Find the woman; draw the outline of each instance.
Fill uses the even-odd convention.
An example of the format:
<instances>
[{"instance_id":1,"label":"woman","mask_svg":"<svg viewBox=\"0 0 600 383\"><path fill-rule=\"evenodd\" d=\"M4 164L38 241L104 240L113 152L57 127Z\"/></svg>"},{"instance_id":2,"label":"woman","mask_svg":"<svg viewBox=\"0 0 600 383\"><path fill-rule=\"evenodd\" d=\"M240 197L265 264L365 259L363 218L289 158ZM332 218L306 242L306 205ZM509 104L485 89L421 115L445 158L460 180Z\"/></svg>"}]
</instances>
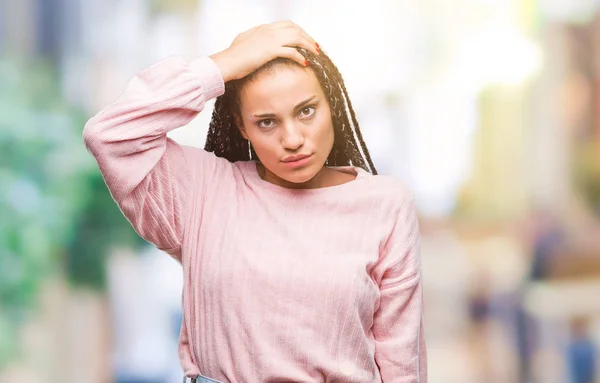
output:
<instances>
[{"instance_id":1,"label":"woman","mask_svg":"<svg viewBox=\"0 0 600 383\"><path fill-rule=\"evenodd\" d=\"M423 329L418 225L412 196L402 184L389 177L377 176L359 129L340 73L311 37L290 21L258 26L239 35L225 51L188 62L178 57L165 59L144 70L131 81L123 95L92 118L83 130L87 149L94 155L113 197L139 234L181 262L184 274L184 316L180 337L180 358L186 376L200 382L426 382L426 356ZM166 133L190 122L203 108L206 101L217 97L205 150L179 145L167 137Z\"/></svg>"}]
</instances>

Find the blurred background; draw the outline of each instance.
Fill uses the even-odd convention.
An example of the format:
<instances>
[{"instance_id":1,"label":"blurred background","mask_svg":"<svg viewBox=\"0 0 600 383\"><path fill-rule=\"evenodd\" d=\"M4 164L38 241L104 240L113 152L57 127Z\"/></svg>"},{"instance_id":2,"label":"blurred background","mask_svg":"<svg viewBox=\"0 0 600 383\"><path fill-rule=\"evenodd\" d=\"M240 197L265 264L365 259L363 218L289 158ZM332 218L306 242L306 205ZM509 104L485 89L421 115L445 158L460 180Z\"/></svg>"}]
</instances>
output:
<instances>
[{"instance_id":1,"label":"blurred background","mask_svg":"<svg viewBox=\"0 0 600 383\"><path fill-rule=\"evenodd\" d=\"M307 30L330 55L343 74L367 143L381 173L401 177L415 193L420 214L430 382L452 383L599 382L597 349L600 339L600 2L596 0L302 0L0 0L0 383L91 382L140 383L178 383L182 377L177 355L182 280L179 264L138 238L112 201L91 156L86 153L80 136L86 120L123 91L127 81L140 70L173 53L190 59L225 49L239 32L258 24L289 18ZM203 147L212 104L195 121L171 134L178 142Z\"/></svg>"}]
</instances>

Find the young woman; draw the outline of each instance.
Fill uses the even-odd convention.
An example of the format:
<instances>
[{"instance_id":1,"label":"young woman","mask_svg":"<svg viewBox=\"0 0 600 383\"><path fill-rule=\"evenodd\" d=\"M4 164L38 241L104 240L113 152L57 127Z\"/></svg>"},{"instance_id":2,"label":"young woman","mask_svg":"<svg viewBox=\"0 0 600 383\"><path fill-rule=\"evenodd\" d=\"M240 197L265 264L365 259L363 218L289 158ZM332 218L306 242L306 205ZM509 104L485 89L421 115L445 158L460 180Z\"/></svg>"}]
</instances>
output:
<instances>
[{"instance_id":1,"label":"young woman","mask_svg":"<svg viewBox=\"0 0 600 383\"><path fill-rule=\"evenodd\" d=\"M184 318L180 335L180 359L186 376L197 382L426 382L426 354L423 330L423 306L419 248L419 232L413 197L400 181L377 175L363 140L340 73L314 40L293 22L285 21L256 27L238 35L229 48L214 55L187 61L179 57L167 58L140 72L129 84L123 95L90 119L83 132L86 147L93 154L116 203L140 235L181 262L184 276L183 306ZM190 122L204 108L205 102L217 96L205 150L179 145L167 137L167 133Z\"/></svg>"}]
</instances>

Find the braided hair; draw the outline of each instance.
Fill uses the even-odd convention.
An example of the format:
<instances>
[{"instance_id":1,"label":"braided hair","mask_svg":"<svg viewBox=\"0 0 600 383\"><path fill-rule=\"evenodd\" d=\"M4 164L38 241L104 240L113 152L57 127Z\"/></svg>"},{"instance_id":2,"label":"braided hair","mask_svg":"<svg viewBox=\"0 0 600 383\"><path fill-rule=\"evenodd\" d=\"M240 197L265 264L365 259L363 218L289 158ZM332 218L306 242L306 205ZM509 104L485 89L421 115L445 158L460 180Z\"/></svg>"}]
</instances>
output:
<instances>
[{"instance_id":1,"label":"braided hair","mask_svg":"<svg viewBox=\"0 0 600 383\"><path fill-rule=\"evenodd\" d=\"M338 69L323 51L317 56L306 50L298 48L299 52L305 57L317 78L330 106L334 131L334 143L327 160L327 166L357 166L375 175L377 172L363 138L342 77ZM279 64L296 65L295 61L283 58L278 58L271 61L248 76L241 79L226 82L224 94L218 97L215 103L213 112L205 145L205 150L232 162L254 160L258 158L249 141L243 138L238 128L236 121L241 121L240 114L240 93L243 85L253 78L259 72L270 69Z\"/></svg>"}]
</instances>

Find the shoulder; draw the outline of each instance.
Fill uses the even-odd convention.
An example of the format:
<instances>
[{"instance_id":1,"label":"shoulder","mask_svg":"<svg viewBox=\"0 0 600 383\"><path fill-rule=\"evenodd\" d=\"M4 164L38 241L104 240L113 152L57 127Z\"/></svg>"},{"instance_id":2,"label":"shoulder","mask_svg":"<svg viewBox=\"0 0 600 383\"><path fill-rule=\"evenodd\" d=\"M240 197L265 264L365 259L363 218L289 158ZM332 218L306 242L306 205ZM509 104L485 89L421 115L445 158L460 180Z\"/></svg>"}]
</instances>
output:
<instances>
[{"instance_id":1,"label":"shoulder","mask_svg":"<svg viewBox=\"0 0 600 383\"><path fill-rule=\"evenodd\" d=\"M233 163L226 159L218 156L201 148L184 145L180 145L185 157L186 165L195 176L205 179L209 178L214 181L230 182L234 181L242 175L248 174L249 165L249 161L240 161Z\"/></svg>"},{"instance_id":2,"label":"shoulder","mask_svg":"<svg viewBox=\"0 0 600 383\"><path fill-rule=\"evenodd\" d=\"M182 150L188 159L193 161L194 160L202 159L212 161L219 161L219 157L217 157L213 152L208 152L202 148L189 145L180 145Z\"/></svg>"},{"instance_id":3,"label":"shoulder","mask_svg":"<svg viewBox=\"0 0 600 383\"><path fill-rule=\"evenodd\" d=\"M414 194L406 182L399 178L387 175L373 175L367 172L364 176L368 195L381 201L390 204L395 210L410 205L414 205Z\"/></svg>"},{"instance_id":4,"label":"shoulder","mask_svg":"<svg viewBox=\"0 0 600 383\"><path fill-rule=\"evenodd\" d=\"M231 168L233 164L226 159L221 157L219 157L212 152L208 152L202 148L186 145L180 145L185 155L187 163L192 167L200 166L203 167L212 167L218 169L223 170L227 168Z\"/></svg>"}]
</instances>

